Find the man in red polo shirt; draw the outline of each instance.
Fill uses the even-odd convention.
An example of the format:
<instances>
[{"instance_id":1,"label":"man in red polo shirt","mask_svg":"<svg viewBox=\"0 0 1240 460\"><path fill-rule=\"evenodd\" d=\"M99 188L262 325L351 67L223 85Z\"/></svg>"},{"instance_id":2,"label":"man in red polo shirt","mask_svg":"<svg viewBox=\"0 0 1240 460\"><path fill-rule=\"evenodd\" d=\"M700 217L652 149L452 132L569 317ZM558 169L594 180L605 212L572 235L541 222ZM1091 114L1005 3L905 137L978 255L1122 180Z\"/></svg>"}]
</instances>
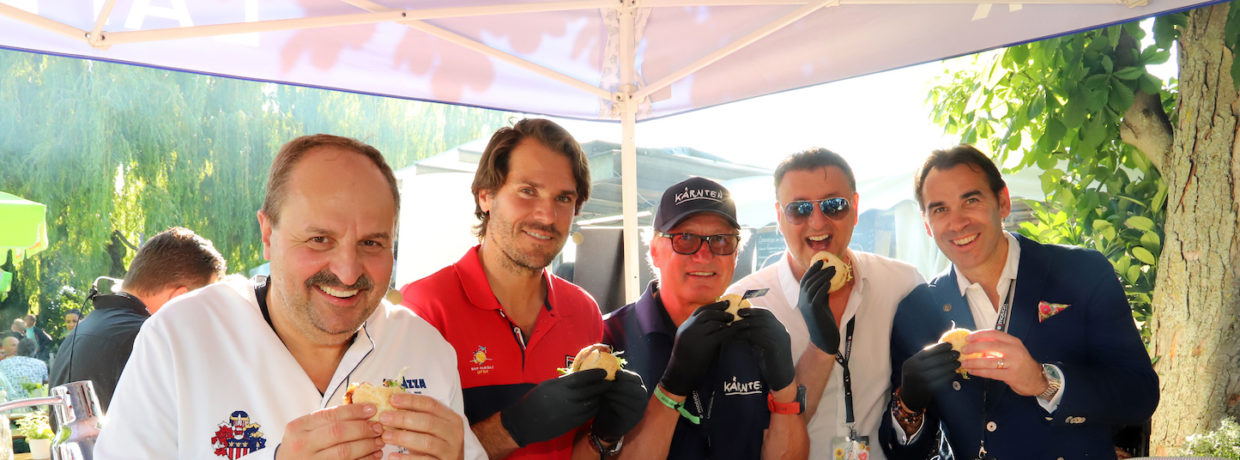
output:
<instances>
[{"instance_id":1,"label":"man in red polo shirt","mask_svg":"<svg viewBox=\"0 0 1240 460\"><path fill-rule=\"evenodd\" d=\"M563 247L572 221L589 195L590 179L587 159L576 141L561 127L545 119L526 119L495 132L482 156L472 186L479 223L474 229L482 244L471 248L458 262L402 288L403 303L436 327L455 348L464 396L466 417L491 458L594 458L619 451L622 436L638 422L646 406L646 391L638 374L626 371L617 372L614 381L604 380L604 370L581 371L559 378L558 368L568 368L580 348L602 341L602 321L595 300L581 288L553 275L546 268Z\"/></svg>"}]
</instances>

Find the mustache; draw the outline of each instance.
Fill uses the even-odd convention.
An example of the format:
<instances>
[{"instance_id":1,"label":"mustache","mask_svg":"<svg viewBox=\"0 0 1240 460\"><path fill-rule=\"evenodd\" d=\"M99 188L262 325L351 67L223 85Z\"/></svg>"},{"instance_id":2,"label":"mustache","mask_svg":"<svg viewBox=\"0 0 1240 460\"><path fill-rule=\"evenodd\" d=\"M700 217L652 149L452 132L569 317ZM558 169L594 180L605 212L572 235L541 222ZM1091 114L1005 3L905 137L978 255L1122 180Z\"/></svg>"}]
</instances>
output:
<instances>
[{"instance_id":1,"label":"mustache","mask_svg":"<svg viewBox=\"0 0 1240 460\"><path fill-rule=\"evenodd\" d=\"M335 275L329 271L324 270L318 272L310 277L305 282L305 286L308 288L315 285L325 285L336 289L345 290L367 290L375 287L373 282L366 274L361 275L357 281L350 285L346 285Z\"/></svg>"}]
</instances>

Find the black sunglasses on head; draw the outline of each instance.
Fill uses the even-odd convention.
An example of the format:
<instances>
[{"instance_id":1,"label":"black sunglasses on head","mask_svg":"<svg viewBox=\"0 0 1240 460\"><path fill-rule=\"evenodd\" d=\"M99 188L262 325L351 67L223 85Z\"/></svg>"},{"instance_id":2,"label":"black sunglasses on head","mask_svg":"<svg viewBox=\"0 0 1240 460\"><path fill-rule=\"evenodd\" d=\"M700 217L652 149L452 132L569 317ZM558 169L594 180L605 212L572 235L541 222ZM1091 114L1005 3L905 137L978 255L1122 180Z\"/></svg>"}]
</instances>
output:
<instances>
[{"instance_id":1,"label":"black sunglasses on head","mask_svg":"<svg viewBox=\"0 0 1240 460\"><path fill-rule=\"evenodd\" d=\"M734 254L739 244L740 236L733 234L701 235L690 233L668 233L658 232L657 236L671 239L673 252L683 255L692 255L698 252L705 241L713 254L722 256Z\"/></svg>"},{"instance_id":2,"label":"black sunglasses on head","mask_svg":"<svg viewBox=\"0 0 1240 460\"><path fill-rule=\"evenodd\" d=\"M840 220L846 215L850 208L850 203L845 197L834 197L820 200L801 200L789 202L783 206L784 214L790 223L797 224L803 223L806 220L813 214L816 202L824 215L836 220Z\"/></svg>"}]
</instances>

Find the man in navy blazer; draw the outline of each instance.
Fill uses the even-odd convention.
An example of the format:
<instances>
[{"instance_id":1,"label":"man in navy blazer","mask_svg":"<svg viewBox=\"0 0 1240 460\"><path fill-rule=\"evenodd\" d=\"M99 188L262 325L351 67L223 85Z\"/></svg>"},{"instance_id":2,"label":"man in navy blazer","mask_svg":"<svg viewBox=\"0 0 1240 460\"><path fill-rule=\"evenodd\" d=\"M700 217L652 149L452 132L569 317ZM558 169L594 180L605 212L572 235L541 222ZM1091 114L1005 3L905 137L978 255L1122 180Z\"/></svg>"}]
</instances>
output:
<instances>
[{"instance_id":1,"label":"man in navy blazer","mask_svg":"<svg viewBox=\"0 0 1240 460\"><path fill-rule=\"evenodd\" d=\"M1125 294L1109 261L1097 251L1056 245L1044 245L1002 230L1002 221L1010 212L1010 198L1005 183L991 160L969 145L933 152L916 176L916 194L928 232L954 266L907 296L898 307L891 338L893 396L890 411L879 437L890 458L927 458L950 446L956 458L1034 459L1115 458L1112 431L1120 425L1141 423L1150 417L1158 404L1158 381L1133 320ZM954 352L949 343L933 345L953 326L972 330L963 349Z\"/></svg>"}]
</instances>

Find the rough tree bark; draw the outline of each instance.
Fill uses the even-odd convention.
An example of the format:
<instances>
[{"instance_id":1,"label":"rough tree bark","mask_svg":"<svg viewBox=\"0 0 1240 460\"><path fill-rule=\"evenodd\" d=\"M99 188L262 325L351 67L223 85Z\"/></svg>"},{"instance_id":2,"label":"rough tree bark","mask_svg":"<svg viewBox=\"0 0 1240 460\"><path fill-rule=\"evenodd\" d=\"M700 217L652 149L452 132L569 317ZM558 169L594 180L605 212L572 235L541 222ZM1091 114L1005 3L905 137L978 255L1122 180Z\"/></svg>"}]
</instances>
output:
<instances>
[{"instance_id":1,"label":"rough tree bark","mask_svg":"<svg viewBox=\"0 0 1240 460\"><path fill-rule=\"evenodd\" d=\"M1154 295L1152 327L1156 370L1160 378L1161 401L1153 420L1151 451L1158 455L1174 455L1189 434L1207 432L1225 415L1240 416L1240 267L1240 157L1237 153L1237 121L1240 105L1229 71L1233 57L1222 41L1228 8L1225 4L1192 11L1179 40L1179 89L1178 120L1174 132L1174 144L1161 169L1169 189L1165 238Z\"/></svg>"}]
</instances>

